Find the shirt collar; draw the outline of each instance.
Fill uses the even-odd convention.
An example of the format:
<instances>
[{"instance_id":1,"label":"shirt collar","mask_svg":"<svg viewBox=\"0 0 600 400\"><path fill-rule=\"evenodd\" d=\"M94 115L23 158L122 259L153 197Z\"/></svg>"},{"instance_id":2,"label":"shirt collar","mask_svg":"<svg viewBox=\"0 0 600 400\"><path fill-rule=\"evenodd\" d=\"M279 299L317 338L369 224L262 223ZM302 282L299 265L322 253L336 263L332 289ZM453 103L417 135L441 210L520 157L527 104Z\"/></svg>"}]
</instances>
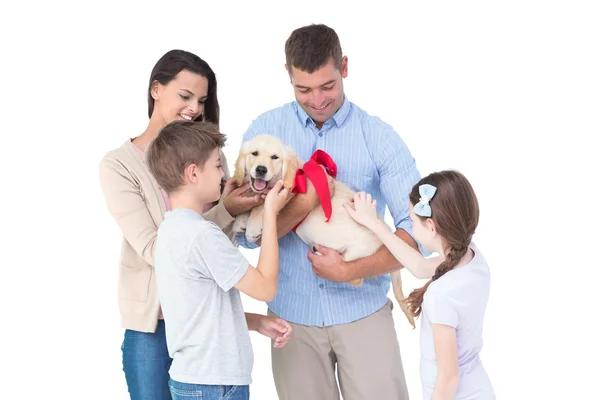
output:
<instances>
[{"instance_id":1,"label":"shirt collar","mask_svg":"<svg viewBox=\"0 0 600 400\"><path fill-rule=\"evenodd\" d=\"M344 95L344 100L342 105L339 110L335 113L331 119L324 122L327 123L332 119L338 128L346 121L350 112L351 106L347 96ZM310 122L314 123L310 117L300 105L296 102L294 102L294 107L295 105L297 115L299 119L305 128Z\"/></svg>"}]
</instances>

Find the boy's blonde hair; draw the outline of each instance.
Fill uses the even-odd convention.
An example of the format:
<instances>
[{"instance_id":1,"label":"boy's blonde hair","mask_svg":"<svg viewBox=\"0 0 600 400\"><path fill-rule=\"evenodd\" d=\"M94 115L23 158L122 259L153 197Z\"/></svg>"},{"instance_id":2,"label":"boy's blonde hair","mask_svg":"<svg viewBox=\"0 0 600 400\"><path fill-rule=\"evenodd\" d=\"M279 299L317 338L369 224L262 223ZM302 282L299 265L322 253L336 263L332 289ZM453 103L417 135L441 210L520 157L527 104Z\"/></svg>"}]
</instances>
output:
<instances>
[{"instance_id":1,"label":"boy's blonde hair","mask_svg":"<svg viewBox=\"0 0 600 400\"><path fill-rule=\"evenodd\" d=\"M213 151L223 147L227 137L220 132L216 124L203 121L177 121L170 123L159 132L158 137L151 142L146 152L146 160L149 170L163 189L169 194L174 192L184 184L184 170L190 165L195 163L201 170Z\"/></svg>"}]
</instances>

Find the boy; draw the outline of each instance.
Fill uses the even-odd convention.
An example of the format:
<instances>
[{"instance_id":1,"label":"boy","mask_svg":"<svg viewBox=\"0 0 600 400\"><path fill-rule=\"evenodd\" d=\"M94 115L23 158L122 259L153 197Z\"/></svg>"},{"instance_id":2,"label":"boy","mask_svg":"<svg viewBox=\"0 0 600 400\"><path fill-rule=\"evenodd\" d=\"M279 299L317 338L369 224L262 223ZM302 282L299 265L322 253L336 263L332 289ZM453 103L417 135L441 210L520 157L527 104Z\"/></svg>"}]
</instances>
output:
<instances>
[{"instance_id":1,"label":"boy","mask_svg":"<svg viewBox=\"0 0 600 400\"><path fill-rule=\"evenodd\" d=\"M279 181L265 198L264 226L261 251L257 268L252 267L230 240L214 223L204 220L201 215L205 204L215 202L221 197L220 186L223 175L218 150L224 146L225 138L214 124L205 122L175 121L164 128L147 149L147 165L159 184L168 193L172 206L158 229L155 256L155 264L158 292L165 320L168 350L173 360L170 370L170 389L174 400L186 395L201 395L205 398L249 399L253 355L248 329L255 329L264 334L273 320L266 316L244 315L239 290L260 301L271 301L275 296L278 277L278 249L276 227L277 214L285 203L288 193ZM275 343L281 345L287 341L291 329L286 323Z\"/></svg>"}]
</instances>

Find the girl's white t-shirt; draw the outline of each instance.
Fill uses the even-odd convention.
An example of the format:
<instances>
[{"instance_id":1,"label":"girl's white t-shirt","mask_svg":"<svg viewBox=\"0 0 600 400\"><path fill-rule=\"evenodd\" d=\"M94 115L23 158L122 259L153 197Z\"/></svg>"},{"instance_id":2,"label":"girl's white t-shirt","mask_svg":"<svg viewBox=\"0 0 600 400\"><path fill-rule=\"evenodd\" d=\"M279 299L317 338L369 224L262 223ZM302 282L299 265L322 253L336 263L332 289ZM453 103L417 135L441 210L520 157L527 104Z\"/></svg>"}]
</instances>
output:
<instances>
[{"instance_id":1,"label":"girl's white t-shirt","mask_svg":"<svg viewBox=\"0 0 600 400\"><path fill-rule=\"evenodd\" d=\"M474 253L473 259L467 264L450 271L430 284L424 296L420 337L421 357L420 371L422 384L423 398L427 400L431 399L437 377L437 368L432 331L432 323L448 325L454 327L457 333L458 355L460 380L455 400L491 400L496 398L491 383L479 357L483 344L482 334L484 317L490 290L490 271L487 263L475 245L471 243L470 247Z\"/></svg>"}]
</instances>

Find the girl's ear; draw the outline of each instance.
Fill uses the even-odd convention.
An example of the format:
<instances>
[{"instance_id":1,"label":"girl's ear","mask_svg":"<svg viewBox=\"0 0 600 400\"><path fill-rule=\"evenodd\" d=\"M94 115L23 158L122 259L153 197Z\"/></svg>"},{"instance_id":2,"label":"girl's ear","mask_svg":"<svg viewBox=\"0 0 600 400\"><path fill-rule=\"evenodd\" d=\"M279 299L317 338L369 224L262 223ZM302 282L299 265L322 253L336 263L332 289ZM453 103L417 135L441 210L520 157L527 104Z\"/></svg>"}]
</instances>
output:
<instances>
[{"instance_id":1,"label":"girl's ear","mask_svg":"<svg viewBox=\"0 0 600 400\"><path fill-rule=\"evenodd\" d=\"M433 236L437 235L437 228L432 218L427 218L425 221L425 225L427 229Z\"/></svg>"}]
</instances>

